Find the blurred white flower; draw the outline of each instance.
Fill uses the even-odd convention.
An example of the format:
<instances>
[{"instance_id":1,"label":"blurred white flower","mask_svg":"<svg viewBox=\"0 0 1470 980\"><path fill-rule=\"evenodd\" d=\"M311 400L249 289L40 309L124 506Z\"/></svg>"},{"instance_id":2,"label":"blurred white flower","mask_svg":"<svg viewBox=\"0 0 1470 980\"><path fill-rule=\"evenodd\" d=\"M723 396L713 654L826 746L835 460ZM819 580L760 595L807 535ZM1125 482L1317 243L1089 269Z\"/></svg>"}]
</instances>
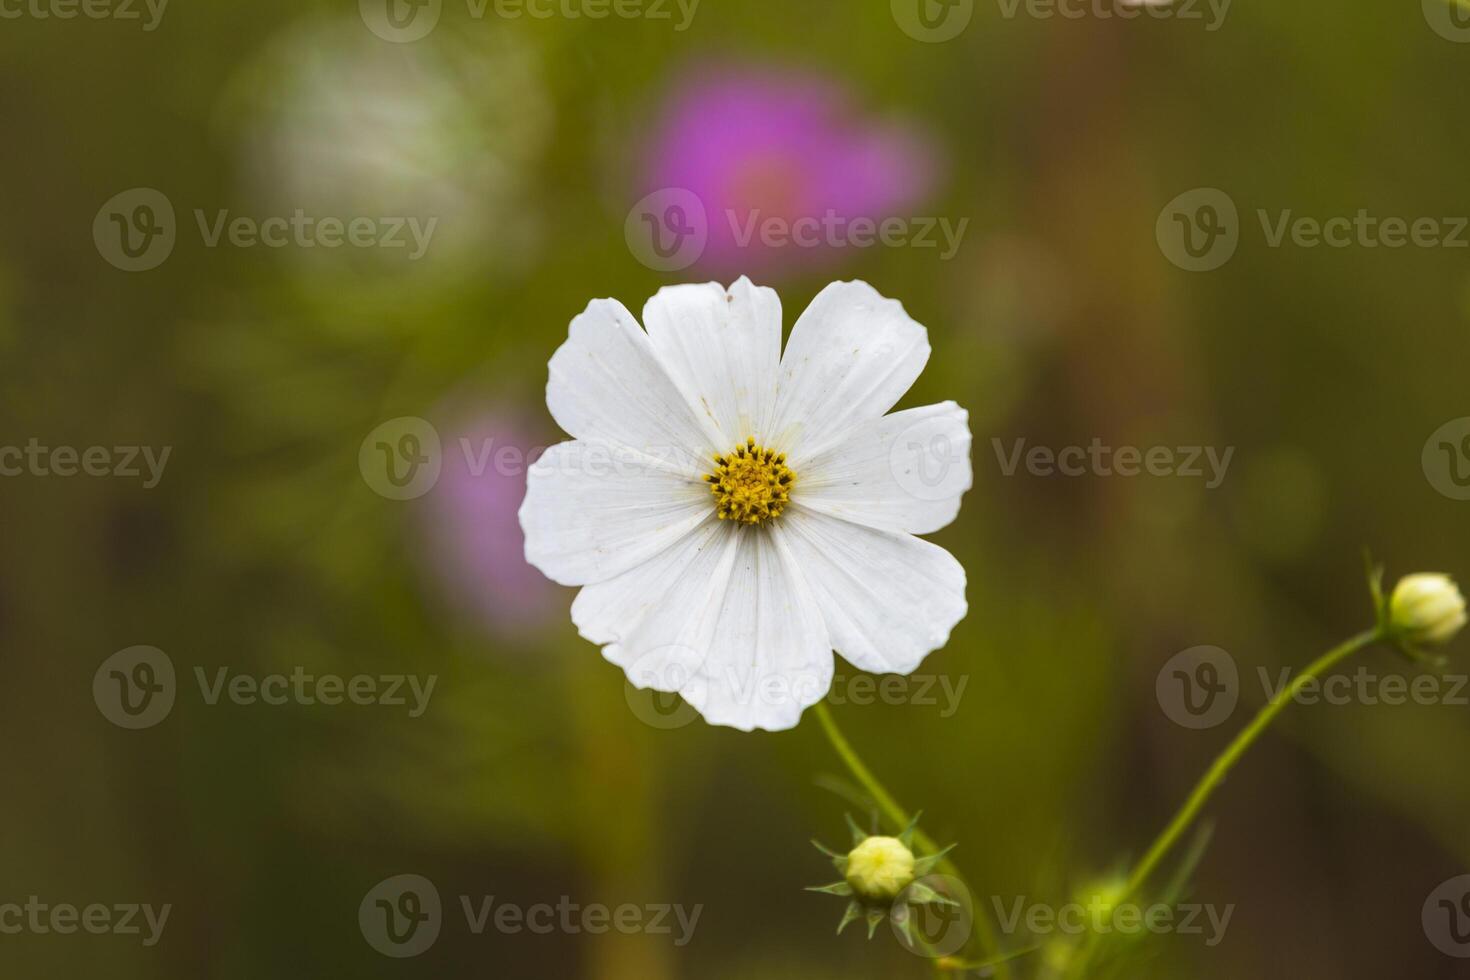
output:
<instances>
[{"instance_id":1,"label":"blurred white flower","mask_svg":"<svg viewBox=\"0 0 1470 980\"><path fill-rule=\"evenodd\" d=\"M906 674L942 644L966 611L964 568L945 550L917 537L951 523L971 482L968 414L952 402L886 414L919 376L931 354L926 329L864 282L834 283L796 321L783 355L781 307L776 293L742 279L728 290L715 283L665 288L646 304L642 327L618 301L598 300L572 321L569 338L551 359L547 400L552 416L575 440L551 447L532 469L520 515L528 560L556 582L583 587L572 607L573 622L638 687L678 693L711 723L747 729L789 729L831 686L834 648L859 669Z\"/></svg>"},{"instance_id":2,"label":"blurred white flower","mask_svg":"<svg viewBox=\"0 0 1470 980\"><path fill-rule=\"evenodd\" d=\"M539 236L535 210L531 206L535 169L550 136L553 109L537 53L511 29L477 36L473 46L447 35L412 45L384 44L354 18L300 23L263 52L237 80L226 108L244 113L248 121L241 133L252 206L289 216L298 208L317 219L394 218L437 219L430 251L417 265L482 269L529 263ZM411 249L316 248L294 249L302 260L333 261L380 270L384 263L402 267Z\"/></svg>"}]
</instances>

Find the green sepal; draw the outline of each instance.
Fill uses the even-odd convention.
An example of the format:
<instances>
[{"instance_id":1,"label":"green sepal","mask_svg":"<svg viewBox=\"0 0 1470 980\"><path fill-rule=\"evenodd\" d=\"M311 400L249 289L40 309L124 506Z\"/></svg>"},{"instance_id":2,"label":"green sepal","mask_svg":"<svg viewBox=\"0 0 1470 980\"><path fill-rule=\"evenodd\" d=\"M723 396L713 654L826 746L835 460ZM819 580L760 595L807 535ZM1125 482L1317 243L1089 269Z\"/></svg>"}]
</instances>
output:
<instances>
[{"instance_id":1,"label":"green sepal","mask_svg":"<svg viewBox=\"0 0 1470 980\"><path fill-rule=\"evenodd\" d=\"M919 821L923 811L917 811L912 817L908 824L897 836L898 840L911 850L913 849L913 839Z\"/></svg>"},{"instance_id":2,"label":"green sepal","mask_svg":"<svg viewBox=\"0 0 1470 980\"><path fill-rule=\"evenodd\" d=\"M859 902L853 899L847 906L842 919L837 928L837 933L839 936L850 923L862 917L862 907Z\"/></svg>"},{"instance_id":3,"label":"green sepal","mask_svg":"<svg viewBox=\"0 0 1470 980\"><path fill-rule=\"evenodd\" d=\"M1390 641L1396 650L1413 663L1420 667L1435 670L1440 670L1447 666L1450 660L1449 655L1431 652L1416 646L1400 636L1399 638L1390 637Z\"/></svg>"},{"instance_id":4,"label":"green sepal","mask_svg":"<svg viewBox=\"0 0 1470 980\"><path fill-rule=\"evenodd\" d=\"M868 938L871 940L875 936L878 926L883 922L887 915L887 909L883 907L870 907L866 913L866 918L868 929Z\"/></svg>"},{"instance_id":5,"label":"green sepal","mask_svg":"<svg viewBox=\"0 0 1470 980\"><path fill-rule=\"evenodd\" d=\"M960 903L934 889L921 881L917 881L908 886L903 895L906 903L919 905L930 904L960 908Z\"/></svg>"},{"instance_id":6,"label":"green sepal","mask_svg":"<svg viewBox=\"0 0 1470 980\"><path fill-rule=\"evenodd\" d=\"M906 906L894 905L890 919L899 932L904 943L911 950L915 950L919 945L912 916Z\"/></svg>"},{"instance_id":7,"label":"green sepal","mask_svg":"<svg viewBox=\"0 0 1470 980\"><path fill-rule=\"evenodd\" d=\"M861 828L850 813L845 813L844 815L848 826L851 832L853 845L855 847L867 839L870 835Z\"/></svg>"},{"instance_id":8,"label":"green sepal","mask_svg":"<svg viewBox=\"0 0 1470 980\"><path fill-rule=\"evenodd\" d=\"M839 872L845 875L847 870L848 862L848 856L844 854L840 854L828 848L814 838L811 842L816 849L831 859L834 865Z\"/></svg>"},{"instance_id":9,"label":"green sepal","mask_svg":"<svg viewBox=\"0 0 1470 980\"><path fill-rule=\"evenodd\" d=\"M958 844L950 844L935 854L917 859L915 863L915 876L929 875L934 869Z\"/></svg>"},{"instance_id":10,"label":"green sepal","mask_svg":"<svg viewBox=\"0 0 1470 980\"><path fill-rule=\"evenodd\" d=\"M1364 548L1364 559L1367 582L1374 607L1376 622L1381 632L1386 632L1390 621L1389 605L1383 591L1382 584L1385 572L1385 566L1374 563L1370 551Z\"/></svg>"},{"instance_id":11,"label":"green sepal","mask_svg":"<svg viewBox=\"0 0 1470 980\"><path fill-rule=\"evenodd\" d=\"M806 886L805 891L835 895L841 897L851 897L855 894L852 886L845 881L823 886Z\"/></svg>"}]
</instances>

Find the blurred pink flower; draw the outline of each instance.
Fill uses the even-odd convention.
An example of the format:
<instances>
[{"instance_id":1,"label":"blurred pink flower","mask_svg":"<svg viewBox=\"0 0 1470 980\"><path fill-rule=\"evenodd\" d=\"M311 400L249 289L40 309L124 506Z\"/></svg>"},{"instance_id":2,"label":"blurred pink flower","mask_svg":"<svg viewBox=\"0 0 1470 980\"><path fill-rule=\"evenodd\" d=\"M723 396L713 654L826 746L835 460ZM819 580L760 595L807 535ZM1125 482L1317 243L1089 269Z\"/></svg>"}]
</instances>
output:
<instances>
[{"instance_id":1,"label":"blurred pink flower","mask_svg":"<svg viewBox=\"0 0 1470 980\"><path fill-rule=\"evenodd\" d=\"M709 239L697 264L711 274L779 274L797 264L809 269L829 266L856 247L846 239L853 220L903 216L929 193L939 171L931 143L906 121L876 121L858 112L847 89L828 77L745 66L701 71L680 81L654 132L645 172L645 191L690 191L704 206ZM749 231L769 219L787 228L800 219L836 219L838 232L821 231L819 245L771 245Z\"/></svg>"},{"instance_id":2,"label":"blurred pink flower","mask_svg":"<svg viewBox=\"0 0 1470 980\"><path fill-rule=\"evenodd\" d=\"M564 600L550 583L524 560L524 538L516 515L525 494L527 470L545 444L532 435L536 430L513 409L494 408L469 416L472 421L442 434L442 470L434 489L423 497L423 549L429 569L447 604L490 635L520 637L538 629Z\"/></svg>"}]
</instances>

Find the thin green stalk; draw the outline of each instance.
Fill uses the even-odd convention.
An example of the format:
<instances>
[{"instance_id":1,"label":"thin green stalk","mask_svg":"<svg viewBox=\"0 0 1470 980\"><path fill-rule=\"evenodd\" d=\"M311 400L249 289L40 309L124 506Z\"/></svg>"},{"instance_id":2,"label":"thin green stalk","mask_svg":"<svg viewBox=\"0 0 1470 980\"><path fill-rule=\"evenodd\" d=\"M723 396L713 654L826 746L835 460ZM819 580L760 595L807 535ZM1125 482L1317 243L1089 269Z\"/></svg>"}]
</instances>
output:
<instances>
[{"instance_id":1,"label":"thin green stalk","mask_svg":"<svg viewBox=\"0 0 1470 980\"><path fill-rule=\"evenodd\" d=\"M1331 670L1347 657L1385 638L1384 626L1380 626L1357 635L1329 651L1313 663L1265 705L1246 728L1239 734L1210 767L1172 821L1160 835L1130 875L1124 900L1137 894L1151 874L1196 818L1210 797L1234 766L1262 733L1307 684Z\"/></svg>"},{"instance_id":2,"label":"thin green stalk","mask_svg":"<svg viewBox=\"0 0 1470 980\"><path fill-rule=\"evenodd\" d=\"M819 702L813 711L833 748L852 774L865 789L892 824L901 829L909 825L911 817L882 785L863 762L837 725L826 703ZM998 948L995 934L988 920L977 906L974 910L973 920L979 933L979 944L982 959L988 958ZM938 853L941 849L922 829L915 828L914 840L921 850L930 854ZM964 883L964 875L947 855L938 862L938 869ZM1001 980L1009 980L1010 970L1002 960L997 966L997 977Z\"/></svg>"}]
</instances>

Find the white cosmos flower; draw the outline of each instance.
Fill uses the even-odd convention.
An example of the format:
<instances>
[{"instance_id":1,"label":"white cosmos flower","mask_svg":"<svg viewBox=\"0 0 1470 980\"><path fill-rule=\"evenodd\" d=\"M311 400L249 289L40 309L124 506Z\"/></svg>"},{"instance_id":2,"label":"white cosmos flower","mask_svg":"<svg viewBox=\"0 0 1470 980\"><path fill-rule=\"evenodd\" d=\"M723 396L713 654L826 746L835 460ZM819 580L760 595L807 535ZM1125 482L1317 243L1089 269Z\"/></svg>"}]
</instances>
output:
<instances>
[{"instance_id":1,"label":"white cosmos flower","mask_svg":"<svg viewBox=\"0 0 1470 980\"><path fill-rule=\"evenodd\" d=\"M549 412L573 440L551 447L530 471L521 516L527 560L558 583L583 587L571 607L574 623L637 687L678 693L711 723L747 730L791 728L831 687L834 649L857 668L877 673L909 673L946 640L966 611L964 568L945 550L916 536L950 524L971 481L968 414L952 402L887 414L922 371L931 353L926 329L864 282L834 283L821 292L793 327L783 355L781 306L776 293L741 279L728 290L715 283L663 288L644 308L643 327L615 300L596 300L570 324L569 338L549 361Z\"/></svg>"}]
</instances>

